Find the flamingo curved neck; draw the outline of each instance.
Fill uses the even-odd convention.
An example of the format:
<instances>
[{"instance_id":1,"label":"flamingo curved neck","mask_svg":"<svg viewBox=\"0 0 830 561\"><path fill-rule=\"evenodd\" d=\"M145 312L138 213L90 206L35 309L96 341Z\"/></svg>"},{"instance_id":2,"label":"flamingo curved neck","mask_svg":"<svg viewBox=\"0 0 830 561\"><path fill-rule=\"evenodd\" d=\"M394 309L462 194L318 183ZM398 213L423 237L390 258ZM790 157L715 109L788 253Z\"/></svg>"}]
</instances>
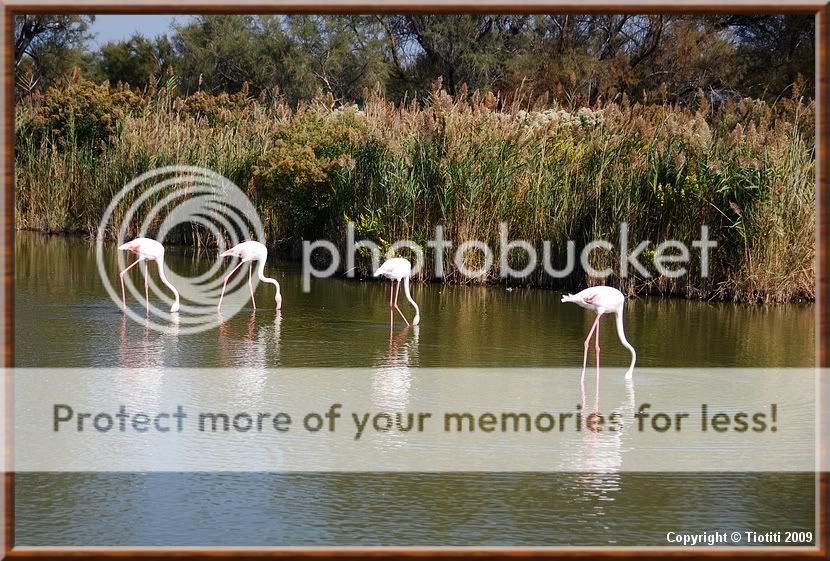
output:
<instances>
[{"instance_id":1,"label":"flamingo curved neck","mask_svg":"<svg viewBox=\"0 0 830 561\"><path fill-rule=\"evenodd\" d=\"M157 260L159 271L159 276L162 282L173 292L175 299L173 306L171 308L171 313L176 313L179 309L180 301L179 303L180 298L179 294L177 290L168 280L165 274L164 269L164 262L162 257Z\"/></svg>"},{"instance_id":2,"label":"flamingo curved neck","mask_svg":"<svg viewBox=\"0 0 830 561\"><path fill-rule=\"evenodd\" d=\"M417 326L420 320L419 308L417 304L411 296L410 292L409 283L409 278L408 276L404 278L404 289L405 295L407 299L412 305L415 309L416 313L412 323L413 326Z\"/></svg>"},{"instance_id":3,"label":"flamingo curved neck","mask_svg":"<svg viewBox=\"0 0 830 561\"><path fill-rule=\"evenodd\" d=\"M281 303L282 298L281 297L280 285L275 279L264 276L265 259L258 260L257 273L259 280L266 283L273 284L276 288L275 303L276 301L278 308Z\"/></svg>"},{"instance_id":4,"label":"flamingo curved neck","mask_svg":"<svg viewBox=\"0 0 830 561\"><path fill-rule=\"evenodd\" d=\"M636 361L636 352L633 346L628 341L624 333L623 316L622 307L616 313L616 325L618 336L621 342L631 353L631 361L630 366L625 375L627 379L632 378L634 368Z\"/></svg>"}]
</instances>

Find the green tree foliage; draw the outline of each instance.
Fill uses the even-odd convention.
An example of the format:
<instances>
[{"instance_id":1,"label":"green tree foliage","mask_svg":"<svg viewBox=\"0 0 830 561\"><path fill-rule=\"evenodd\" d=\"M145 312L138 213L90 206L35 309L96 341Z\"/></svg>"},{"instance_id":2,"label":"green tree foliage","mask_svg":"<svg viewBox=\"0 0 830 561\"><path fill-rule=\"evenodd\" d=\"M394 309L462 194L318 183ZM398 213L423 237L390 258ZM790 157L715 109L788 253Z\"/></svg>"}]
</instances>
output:
<instances>
[{"instance_id":1,"label":"green tree foliage","mask_svg":"<svg viewBox=\"0 0 830 561\"><path fill-rule=\"evenodd\" d=\"M202 90L233 93L239 92L246 82L256 91L272 88L286 78L287 62L291 56L291 47L286 38L277 16L221 15L199 16L186 24L176 27L172 40L177 61L176 71L182 78L182 86L187 93Z\"/></svg>"},{"instance_id":2,"label":"green tree foliage","mask_svg":"<svg viewBox=\"0 0 830 561\"><path fill-rule=\"evenodd\" d=\"M293 45L292 56L290 62L293 81L284 84L284 89L290 98L297 99L308 98L318 90L328 93L336 99L347 100L360 100L364 91L377 84L384 85L388 82L391 66L384 53L383 29L377 18L356 16L337 17L331 16L292 16L285 18L286 29Z\"/></svg>"},{"instance_id":3,"label":"green tree foliage","mask_svg":"<svg viewBox=\"0 0 830 561\"><path fill-rule=\"evenodd\" d=\"M329 93L337 99L359 99L365 89L388 82L390 64L385 58L382 27L376 18L349 16L200 16L177 28L173 38L177 73L183 77L182 85L186 92L200 91L237 93L246 82L254 94L278 88L292 103L311 97L318 91Z\"/></svg>"},{"instance_id":4,"label":"green tree foliage","mask_svg":"<svg viewBox=\"0 0 830 561\"><path fill-rule=\"evenodd\" d=\"M511 65L515 65L515 59L531 46L526 35L528 16L411 15L407 16L392 16L390 29L397 29L400 58L404 59L408 51L417 53L414 60L404 72L410 72L413 83L420 84L422 91L427 83L440 77L448 92L455 94L462 83L473 89L483 89L504 84Z\"/></svg>"},{"instance_id":5,"label":"green tree foliage","mask_svg":"<svg viewBox=\"0 0 830 561\"><path fill-rule=\"evenodd\" d=\"M43 89L70 73L73 67L84 65L90 56L84 49L90 36L88 32L89 26L94 20L94 16L80 15L19 15L14 17L14 63L19 85L28 83L32 88L38 83Z\"/></svg>"},{"instance_id":6,"label":"green tree foliage","mask_svg":"<svg viewBox=\"0 0 830 561\"><path fill-rule=\"evenodd\" d=\"M128 41L109 42L102 46L93 72L98 71L97 76L107 80L114 84L120 82L144 89L148 86L150 78L161 76L166 67L173 64L173 51L171 43L166 36L161 36L155 39L148 39L139 34L135 34Z\"/></svg>"},{"instance_id":7,"label":"green tree foliage","mask_svg":"<svg viewBox=\"0 0 830 561\"><path fill-rule=\"evenodd\" d=\"M16 53L28 53L40 68L52 67L51 74L67 74L74 64L95 80L125 81L142 88L169 65L174 68L181 96L200 91L235 94L247 86L252 96L279 96L295 105L321 91L337 101L363 102L367 93L378 87L390 100L427 99L438 79L450 95L476 90L497 92L503 102L517 95L533 100L540 98L576 107L624 96L638 100L691 102L702 89L713 102L748 96L777 99L796 83L800 94L813 96L815 26L812 17L796 15L701 16L610 14L598 15L291 15L208 15L191 17L175 26L169 37L151 40L138 36L105 45L93 57L80 51L88 21L77 16L20 16L16 21Z\"/></svg>"},{"instance_id":8,"label":"green tree foliage","mask_svg":"<svg viewBox=\"0 0 830 561\"><path fill-rule=\"evenodd\" d=\"M739 40L738 49L744 73L741 82L741 90L756 97L768 97L787 96L786 89L800 79L807 95L814 96L815 40L815 24L812 17L795 15L773 16L734 16L728 19L726 23L732 26Z\"/></svg>"}]
</instances>

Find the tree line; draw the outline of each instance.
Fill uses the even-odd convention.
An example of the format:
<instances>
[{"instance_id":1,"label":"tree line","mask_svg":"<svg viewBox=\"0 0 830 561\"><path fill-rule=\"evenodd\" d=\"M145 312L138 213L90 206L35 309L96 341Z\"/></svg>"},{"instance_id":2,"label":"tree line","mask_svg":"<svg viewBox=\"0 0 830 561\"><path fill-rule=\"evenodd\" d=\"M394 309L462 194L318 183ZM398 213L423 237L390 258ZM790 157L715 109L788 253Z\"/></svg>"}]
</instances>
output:
<instances>
[{"instance_id":1,"label":"tree line","mask_svg":"<svg viewBox=\"0 0 830 561\"><path fill-rule=\"evenodd\" d=\"M254 95L280 94L292 104L322 92L341 102L360 102L377 87L388 100L400 101L425 97L438 79L452 96L468 89L493 92L508 100L512 95L543 96L576 106L617 99L624 94L639 101L683 102L702 90L715 98L748 96L770 100L791 96L794 85L803 95L814 96L815 26L812 16L790 15L352 15L203 15L180 19L167 34L151 38L140 34L93 49L90 28L94 15L23 15L15 17L15 62L18 95L31 95L65 79L76 67L86 78L145 90L174 75L181 96L198 91L235 93L245 90Z\"/></svg>"}]
</instances>

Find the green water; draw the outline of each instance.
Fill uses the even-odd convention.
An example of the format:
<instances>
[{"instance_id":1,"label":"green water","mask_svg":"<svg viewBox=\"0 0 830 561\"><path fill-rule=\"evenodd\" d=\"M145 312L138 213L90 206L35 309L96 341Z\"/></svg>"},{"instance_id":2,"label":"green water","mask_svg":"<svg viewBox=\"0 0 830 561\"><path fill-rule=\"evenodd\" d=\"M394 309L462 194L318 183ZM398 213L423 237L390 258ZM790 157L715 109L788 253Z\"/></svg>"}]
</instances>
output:
<instances>
[{"instance_id":1,"label":"green water","mask_svg":"<svg viewBox=\"0 0 830 561\"><path fill-rule=\"evenodd\" d=\"M809 530L814 527L814 476L810 474L672 473L404 474L19 474L16 481L16 536L18 545L631 545L666 545L665 532L724 529ZM406 329L399 319L390 331L387 283L333 279L313 281L310 293L302 293L300 270L294 265L269 263L266 272L282 283L283 310L274 312L272 286L257 287L258 311L247 308L218 327L195 335L165 335L125 318L104 290L96 268L94 246L85 240L18 233L15 245L15 364L22 367L163 367L438 366L493 367L578 367L582 361L582 342L595 316L573 304L562 304L558 292L542 290L414 285L413 293L421 307L422 325ZM753 306L644 298L631 302L626 309L626 335L638 350L638 367L741 366L813 366L815 358L815 309L813 305ZM170 247L165 265L183 277L207 271L211 260ZM627 366L629 358L607 318L601 325L604 366ZM115 250L107 252L107 267L116 282ZM129 305L139 313L142 304L130 300Z\"/></svg>"}]
</instances>

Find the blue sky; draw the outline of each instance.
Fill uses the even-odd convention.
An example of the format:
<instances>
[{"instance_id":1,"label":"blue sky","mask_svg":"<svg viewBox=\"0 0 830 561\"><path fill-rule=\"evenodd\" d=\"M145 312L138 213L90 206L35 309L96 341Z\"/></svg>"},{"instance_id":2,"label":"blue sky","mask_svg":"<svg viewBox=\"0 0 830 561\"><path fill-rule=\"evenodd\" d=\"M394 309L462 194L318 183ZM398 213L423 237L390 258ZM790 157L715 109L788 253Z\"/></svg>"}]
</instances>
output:
<instances>
[{"instance_id":1,"label":"blue sky","mask_svg":"<svg viewBox=\"0 0 830 561\"><path fill-rule=\"evenodd\" d=\"M120 40L128 38L137 32L147 37L152 37L169 32L172 21L185 22L190 16L182 15L96 15L95 21L91 27L91 31L96 34L93 41L94 45L99 46L109 41Z\"/></svg>"}]
</instances>

